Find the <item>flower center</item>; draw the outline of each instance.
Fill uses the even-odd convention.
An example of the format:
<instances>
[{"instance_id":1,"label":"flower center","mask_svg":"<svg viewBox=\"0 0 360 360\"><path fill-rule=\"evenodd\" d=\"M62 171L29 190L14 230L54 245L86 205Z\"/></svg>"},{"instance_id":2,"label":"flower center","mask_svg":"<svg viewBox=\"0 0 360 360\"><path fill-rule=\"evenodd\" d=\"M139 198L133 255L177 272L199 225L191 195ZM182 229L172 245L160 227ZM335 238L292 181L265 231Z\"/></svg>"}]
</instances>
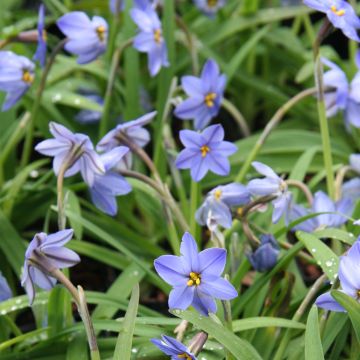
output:
<instances>
[{"instance_id":1,"label":"flower center","mask_svg":"<svg viewBox=\"0 0 360 360\"><path fill-rule=\"evenodd\" d=\"M30 84L34 81L34 77L33 74L31 74L29 70L23 70L22 82L23 80L26 83Z\"/></svg>"},{"instance_id":2,"label":"flower center","mask_svg":"<svg viewBox=\"0 0 360 360\"><path fill-rule=\"evenodd\" d=\"M194 272L190 272L189 277L189 281L188 279L187 285L190 287L196 285L196 286L200 285L201 281L201 279L200 274Z\"/></svg>"},{"instance_id":3,"label":"flower center","mask_svg":"<svg viewBox=\"0 0 360 360\"><path fill-rule=\"evenodd\" d=\"M220 200L222 195L222 191L219 189L218 189L214 192L214 196L217 201L218 201Z\"/></svg>"},{"instance_id":4,"label":"flower center","mask_svg":"<svg viewBox=\"0 0 360 360\"><path fill-rule=\"evenodd\" d=\"M217 95L216 93L212 92L210 93L209 93L205 96L205 100L204 101L207 107L209 107L209 108L214 106L214 100L216 99Z\"/></svg>"},{"instance_id":5,"label":"flower center","mask_svg":"<svg viewBox=\"0 0 360 360\"><path fill-rule=\"evenodd\" d=\"M338 16L342 16L345 15L345 11L344 9L338 10L336 6L334 5L331 6L331 11Z\"/></svg>"},{"instance_id":6,"label":"flower center","mask_svg":"<svg viewBox=\"0 0 360 360\"><path fill-rule=\"evenodd\" d=\"M100 40L100 41L104 41L105 39L106 32L106 28L102 25L101 25L96 28L96 32Z\"/></svg>"},{"instance_id":7,"label":"flower center","mask_svg":"<svg viewBox=\"0 0 360 360\"><path fill-rule=\"evenodd\" d=\"M357 300L360 300L360 289L356 291L356 296Z\"/></svg>"},{"instance_id":8,"label":"flower center","mask_svg":"<svg viewBox=\"0 0 360 360\"><path fill-rule=\"evenodd\" d=\"M218 1L219 0L207 0L207 5L210 7L215 7L217 5Z\"/></svg>"},{"instance_id":9,"label":"flower center","mask_svg":"<svg viewBox=\"0 0 360 360\"><path fill-rule=\"evenodd\" d=\"M160 44L162 41L162 33L161 29L156 29L154 32L154 39L157 44Z\"/></svg>"},{"instance_id":10,"label":"flower center","mask_svg":"<svg viewBox=\"0 0 360 360\"><path fill-rule=\"evenodd\" d=\"M210 149L207 145L203 145L200 149L202 158L203 157L206 157L207 153L211 150Z\"/></svg>"},{"instance_id":11,"label":"flower center","mask_svg":"<svg viewBox=\"0 0 360 360\"><path fill-rule=\"evenodd\" d=\"M287 185L285 181L281 181L280 186L279 184L279 188L281 192L285 192L286 191L288 186Z\"/></svg>"}]
</instances>

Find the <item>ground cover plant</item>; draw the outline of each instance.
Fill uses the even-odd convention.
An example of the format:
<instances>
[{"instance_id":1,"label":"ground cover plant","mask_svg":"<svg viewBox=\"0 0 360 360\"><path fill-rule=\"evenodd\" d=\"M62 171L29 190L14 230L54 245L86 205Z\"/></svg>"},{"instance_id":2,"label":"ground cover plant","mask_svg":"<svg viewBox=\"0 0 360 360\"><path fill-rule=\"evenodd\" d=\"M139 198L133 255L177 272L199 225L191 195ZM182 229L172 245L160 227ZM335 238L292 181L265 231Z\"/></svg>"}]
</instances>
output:
<instances>
[{"instance_id":1,"label":"ground cover plant","mask_svg":"<svg viewBox=\"0 0 360 360\"><path fill-rule=\"evenodd\" d=\"M357 1L328 0L281 1L269 0L62 0L2 0L0 16L0 242L0 359L119 359L243 360L248 359L359 359L360 341L360 148L358 140L360 124L360 54L358 50L360 22Z\"/></svg>"}]
</instances>

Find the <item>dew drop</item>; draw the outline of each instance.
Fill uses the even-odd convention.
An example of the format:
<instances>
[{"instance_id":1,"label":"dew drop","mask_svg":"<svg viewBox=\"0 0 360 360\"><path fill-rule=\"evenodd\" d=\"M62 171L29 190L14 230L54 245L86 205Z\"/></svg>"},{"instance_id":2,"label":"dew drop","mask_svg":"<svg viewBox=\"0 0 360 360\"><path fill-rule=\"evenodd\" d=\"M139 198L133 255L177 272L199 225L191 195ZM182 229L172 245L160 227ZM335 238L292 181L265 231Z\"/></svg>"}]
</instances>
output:
<instances>
[{"instance_id":1,"label":"dew drop","mask_svg":"<svg viewBox=\"0 0 360 360\"><path fill-rule=\"evenodd\" d=\"M317 251L315 250L317 249L313 248L310 250L314 253Z\"/></svg>"},{"instance_id":2,"label":"dew drop","mask_svg":"<svg viewBox=\"0 0 360 360\"><path fill-rule=\"evenodd\" d=\"M62 99L62 95L59 93L55 94L52 98L52 101L55 102L57 102L61 100Z\"/></svg>"},{"instance_id":3,"label":"dew drop","mask_svg":"<svg viewBox=\"0 0 360 360\"><path fill-rule=\"evenodd\" d=\"M333 262L331 261L326 261L325 264L326 266L331 267L333 264Z\"/></svg>"},{"instance_id":4,"label":"dew drop","mask_svg":"<svg viewBox=\"0 0 360 360\"><path fill-rule=\"evenodd\" d=\"M79 105L81 102L79 98L76 98L74 101L74 103L75 105Z\"/></svg>"},{"instance_id":5,"label":"dew drop","mask_svg":"<svg viewBox=\"0 0 360 360\"><path fill-rule=\"evenodd\" d=\"M11 311L14 311L18 309L18 307L16 306L12 306L11 309Z\"/></svg>"},{"instance_id":6,"label":"dew drop","mask_svg":"<svg viewBox=\"0 0 360 360\"><path fill-rule=\"evenodd\" d=\"M6 315L7 313L7 311L6 310L2 310L0 313L2 315Z\"/></svg>"}]
</instances>

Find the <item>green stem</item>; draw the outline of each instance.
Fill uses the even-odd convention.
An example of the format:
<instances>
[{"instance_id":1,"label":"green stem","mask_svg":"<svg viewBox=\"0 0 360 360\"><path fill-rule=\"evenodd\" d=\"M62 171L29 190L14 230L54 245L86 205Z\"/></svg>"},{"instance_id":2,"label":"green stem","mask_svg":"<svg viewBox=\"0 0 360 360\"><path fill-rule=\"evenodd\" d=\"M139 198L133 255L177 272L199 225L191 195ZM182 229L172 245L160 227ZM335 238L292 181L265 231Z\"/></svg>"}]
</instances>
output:
<instances>
[{"instance_id":1,"label":"green stem","mask_svg":"<svg viewBox=\"0 0 360 360\"><path fill-rule=\"evenodd\" d=\"M189 220L190 226L190 231L193 236L194 236L198 243L200 242L200 238L197 237L197 231L198 225L195 218L195 214L198 207L199 197L200 188L199 183L192 180L191 182L190 207L190 216Z\"/></svg>"},{"instance_id":2,"label":"green stem","mask_svg":"<svg viewBox=\"0 0 360 360\"><path fill-rule=\"evenodd\" d=\"M43 93L45 89L46 83L47 78L52 67L55 61L56 57L63 48L68 39L64 39L56 46L51 55L47 63L42 75L39 86L37 90L29 122L29 128L26 135L23 152L22 154L21 165L22 168L26 166L29 162L32 149L35 128L37 116L40 106L42 98Z\"/></svg>"},{"instance_id":3,"label":"green stem","mask_svg":"<svg viewBox=\"0 0 360 360\"><path fill-rule=\"evenodd\" d=\"M283 118L288 111L299 102L305 98L309 96L315 95L317 92L316 88L310 88L312 89L307 89L299 93L295 96L286 102L283 106L278 109L274 115L267 124L264 130L256 142L241 168L239 173L236 178L235 182L241 182L244 178L250 167L252 162L253 162L270 134L277 126Z\"/></svg>"},{"instance_id":4,"label":"green stem","mask_svg":"<svg viewBox=\"0 0 360 360\"><path fill-rule=\"evenodd\" d=\"M300 181L292 179L290 179L285 181L287 185L296 187L301 190L304 194L306 198L309 205L311 206L313 202L313 196L310 190L307 185Z\"/></svg>"},{"instance_id":5,"label":"green stem","mask_svg":"<svg viewBox=\"0 0 360 360\"><path fill-rule=\"evenodd\" d=\"M118 68L122 53L126 48L132 44L133 39L129 39L118 47L115 51L112 57L111 69L110 70L104 102L103 113L99 129L99 138L103 137L107 131L109 126L110 116L110 110L113 94L113 90L116 78Z\"/></svg>"},{"instance_id":6,"label":"green stem","mask_svg":"<svg viewBox=\"0 0 360 360\"><path fill-rule=\"evenodd\" d=\"M235 106L233 106L235 105L225 98L222 101L222 105L232 116L236 122L243 136L246 137L250 136L250 130L244 117L241 113Z\"/></svg>"},{"instance_id":7,"label":"green stem","mask_svg":"<svg viewBox=\"0 0 360 360\"><path fill-rule=\"evenodd\" d=\"M292 320L299 321L304 313L306 309L318 292L323 285L326 278L326 274L324 274L318 278L309 291L303 300L293 317ZM291 340L292 330L288 329L285 333L281 341L277 351L274 356L273 360L283 360L283 355L290 340Z\"/></svg>"}]
</instances>

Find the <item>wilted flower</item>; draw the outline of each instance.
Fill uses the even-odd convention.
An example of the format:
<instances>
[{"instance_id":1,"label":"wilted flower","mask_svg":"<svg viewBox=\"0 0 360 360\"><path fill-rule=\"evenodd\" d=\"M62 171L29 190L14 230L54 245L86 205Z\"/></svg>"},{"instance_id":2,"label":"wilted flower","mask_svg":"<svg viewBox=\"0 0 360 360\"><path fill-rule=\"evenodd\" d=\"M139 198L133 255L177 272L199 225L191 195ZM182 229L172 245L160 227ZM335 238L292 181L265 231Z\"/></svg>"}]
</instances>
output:
<instances>
[{"instance_id":1,"label":"wilted flower","mask_svg":"<svg viewBox=\"0 0 360 360\"><path fill-rule=\"evenodd\" d=\"M71 53L79 56L77 60L78 64L86 64L91 62L106 51L108 32L108 23L101 17L95 16L91 19L83 12L75 11L66 14L57 20L57 24L61 31L67 36L68 40L65 45L66 50Z\"/></svg>"},{"instance_id":2,"label":"wilted flower","mask_svg":"<svg viewBox=\"0 0 360 360\"><path fill-rule=\"evenodd\" d=\"M196 212L195 216L197 221L201 225L206 225L210 228L209 224L213 226L219 225L225 228L230 228L232 224L232 220L231 207L245 204L250 201L250 194L248 190L244 185L237 183L233 183L223 186L218 186L208 193L204 202Z\"/></svg>"},{"instance_id":3,"label":"wilted flower","mask_svg":"<svg viewBox=\"0 0 360 360\"><path fill-rule=\"evenodd\" d=\"M334 27L340 29L344 34L346 36L351 39L359 42L360 40L357 34L357 31L360 27L360 21L354 10L351 5L347 2L342 0L304 0L304 4L318 11L325 13L327 17Z\"/></svg>"},{"instance_id":4,"label":"wilted flower","mask_svg":"<svg viewBox=\"0 0 360 360\"><path fill-rule=\"evenodd\" d=\"M124 11L125 5L125 1L123 0L110 0L109 2L109 6L112 13L115 14L119 13L120 12Z\"/></svg>"},{"instance_id":5,"label":"wilted flower","mask_svg":"<svg viewBox=\"0 0 360 360\"><path fill-rule=\"evenodd\" d=\"M352 246L347 253L347 254L340 257L339 269L338 274L342 290L341 291L359 301L360 289L360 242L359 237L356 242ZM317 306L331 311L344 312L345 310L331 295L329 291L327 293L320 295L317 299L315 303Z\"/></svg>"},{"instance_id":6,"label":"wilted flower","mask_svg":"<svg viewBox=\"0 0 360 360\"><path fill-rule=\"evenodd\" d=\"M2 276L1 271L0 273L0 302L10 299L12 296L12 292L5 277Z\"/></svg>"},{"instance_id":7,"label":"wilted flower","mask_svg":"<svg viewBox=\"0 0 360 360\"><path fill-rule=\"evenodd\" d=\"M84 109L79 112L75 117L76 121L82 124L90 124L95 123L101 120L102 115L102 111L97 111ZM94 94L84 94L83 96L92 101L102 106L104 104L104 100L101 96Z\"/></svg>"},{"instance_id":8,"label":"wilted flower","mask_svg":"<svg viewBox=\"0 0 360 360\"><path fill-rule=\"evenodd\" d=\"M288 189L286 182L280 177L268 166L262 163L258 162L253 162L252 165L259 173L266 177L263 179L255 179L250 181L248 185L248 190L254 195L264 196L273 195L277 197L272 201L274 208L272 218L272 222L276 224L285 213L286 215L290 208L292 196Z\"/></svg>"},{"instance_id":9,"label":"wilted flower","mask_svg":"<svg viewBox=\"0 0 360 360\"><path fill-rule=\"evenodd\" d=\"M150 134L147 129L142 127L146 125L152 121L155 116L156 116L157 112L151 112L135 120L125 122L116 126L116 128L108 132L100 141L97 145L97 150L101 152L106 152L120 145L124 145L119 137L122 133L133 143L140 147L145 147L150 140ZM130 152L128 152L123 159L119 161L120 167L123 166L127 168L131 168L132 164L132 156Z\"/></svg>"},{"instance_id":10,"label":"wilted flower","mask_svg":"<svg viewBox=\"0 0 360 360\"><path fill-rule=\"evenodd\" d=\"M194 0L196 6L205 14L209 16L213 16L226 4L227 0Z\"/></svg>"},{"instance_id":11,"label":"wilted flower","mask_svg":"<svg viewBox=\"0 0 360 360\"><path fill-rule=\"evenodd\" d=\"M70 241L73 235L73 229L67 229L48 235L45 233L37 233L29 244L25 254L25 260L21 283L29 296L30 304L33 302L35 295L35 291L34 284L45 290L50 290L56 283L56 279L49 274L51 272L57 269L67 268L73 266L79 262L80 260L79 256L73 251L63 246Z\"/></svg>"},{"instance_id":12,"label":"wilted flower","mask_svg":"<svg viewBox=\"0 0 360 360\"><path fill-rule=\"evenodd\" d=\"M182 239L180 251L183 256L164 255L155 260L154 265L156 270L161 278L174 287L169 296L169 308L185 310L191 305L204 316L210 312L215 314L217 307L214 297L225 301L235 298L237 294L236 290L228 281L221 277L226 263L226 249L214 248L207 249L198 253L196 242L189 233L185 233Z\"/></svg>"},{"instance_id":13,"label":"wilted flower","mask_svg":"<svg viewBox=\"0 0 360 360\"><path fill-rule=\"evenodd\" d=\"M332 62L326 59L322 59L323 63L331 69L324 74L324 86L335 89L324 94L326 109L328 117L333 117L340 111L344 111L345 123L347 127L351 124L356 127L360 127L360 123L358 114L360 110L360 72L355 76L350 85L349 84L346 75L342 70L342 69ZM358 53L356 60L357 64L360 70L360 53Z\"/></svg>"},{"instance_id":14,"label":"wilted flower","mask_svg":"<svg viewBox=\"0 0 360 360\"><path fill-rule=\"evenodd\" d=\"M10 51L0 51L0 91L3 91L7 93L5 100L2 107L2 111L6 111L16 104L29 88L32 84L34 80L34 72L35 64L25 57L17 55Z\"/></svg>"},{"instance_id":15,"label":"wilted flower","mask_svg":"<svg viewBox=\"0 0 360 360\"><path fill-rule=\"evenodd\" d=\"M133 20L139 28L140 32L135 38L133 44L134 48L141 52L144 52L148 54L148 66L151 76L155 76L160 71L161 67L168 67L169 65L167 51L167 47L163 36L161 23L159 18L151 3L147 0L137 0L136 5L131 11L130 13Z\"/></svg>"},{"instance_id":16,"label":"wilted flower","mask_svg":"<svg viewBox=\"0 0 360 360\"><path fill-rule=\"evenodd\" d=\"M351 215L354 206L352 200L349 198L344 198L335 202L330 199L327 194L319 190L315 195L311 210L309 210L300 205L294 204L291 209L290 216L291 222L297 219L313 213L318 213L327 212L328 214L322 214L308 219L294 227L293 230L300 230L308 232L312 232L317 229L323 227L332 227L334 228L339 227L347 221L347 216ZM335 214L330 214L331 213L337 213Z\"/></svg>"},{"instance_id":17,"label":"wilted flower","mask_svg":"<svg viewBox=\"0 0 360 360\"><path fill-rule=\"evenodd\" d=\"M224 141L224 130L222 126L218 124L207 127L202 133L189 130L180 130L180 139L185 148L179 154L176 160L176 166L180 169L191 168L191 176L194 181L198 182L206 175L209 170L218 175L225 176L229 174L230 170L230 164L227 158L228 157L236 152L237 148L235 145L230 142Z\"/></svg>"},{"instance_id":18,"label":"wilted flower","mask_svg":"<svg viewBox=\"0 0 360 360\"><path fill-rule=\"evenodd\" d=\"M80 171L84 180L89 186L93 185L96 174L101 175L105 173L104 166L99 156L95 151L92 143L89 137L83 134L77 133L73 133L64 126L50 121L49 128L51 133L56 139L48 139L41 142L34 149L43 155L54 156L53 164L53 168L56 175L58 175L60 169L66 160L69 162L69 168L65 173L65 177L73 176Z\"/></svg>"},{"instance_id":19,"label":"wilted flower","mask_svg":"<svg viewBox=\"0 0 360 360\"><path fill-rule=\"evenodd\" d=\"M106 171L104 175L95 175L95 179L93 185L90 189L91 198L97 208L112 216L116 215L117 211L117 207L116 196L128 194L132 189L131 185L126 181L124 177L112 170L126 154L129 150L127 147L119 146L106 153L101 155L101 159Z\"/></svg>"},{"instance_id":20,"label":"wilted flower","mask_svg":"<svg viewBox=\"0 0 360 360\"><path fill-rule=\"evenodd\" d=\"M190 119L194 119L194 126L196 130L200 130L207 126L212 119L218 115L223 97L226 81L226 76L220 73L217 63L213 60L208 60L204 66L200 78L193 76L184 76L181 81L183 90L190 97L178 105L175 110L175 115L180 118L185 120Z\"/></svg>"},{"instance_id":21,"label":"wilted flower","mask_svg":"<svg viewBox=\"0 0 360 360\"><path fill-rule=\"evenodd\" d=\"M276 264L280 250L279 246L276 240L273 235L269 234L265 234L260 237L261 244L254 252L247 255L249 261L255 270L260 272L264 272L269 270L273 268Z\"/></svg>"},{"instance_id":22,"label":"wilted flower","mask_svg":"<svg viewBox=\"0 0 360 360\"><path fill-rule=\"evenodd\" d=\"M39 61L41 67L45 67L46 57L46 51L47 47L46 40L47 35L46 34L46 30L44 29L45 25L45 8L43 4L41 4L39 8L38 19L38 24L37 28L38 32L38 43L37 47L36 52L33 58L35 61Z\"/></svg>"},{"instance_id":23,"label":"wilted flower","mask_svg":"<svg viewBox=\"0 0 360 360\"><path fill-rule=\"evenodd\" d=\"M164 353L169 356L171 356L171 360L177 360L181 359L188 360L196 360L196 359L195 355L190 352L187 347L180 342L173 338L165 335L162 335L161 340L159 339L151 339L151 342L155 345Z\"/></svg>"}]
</instances>

